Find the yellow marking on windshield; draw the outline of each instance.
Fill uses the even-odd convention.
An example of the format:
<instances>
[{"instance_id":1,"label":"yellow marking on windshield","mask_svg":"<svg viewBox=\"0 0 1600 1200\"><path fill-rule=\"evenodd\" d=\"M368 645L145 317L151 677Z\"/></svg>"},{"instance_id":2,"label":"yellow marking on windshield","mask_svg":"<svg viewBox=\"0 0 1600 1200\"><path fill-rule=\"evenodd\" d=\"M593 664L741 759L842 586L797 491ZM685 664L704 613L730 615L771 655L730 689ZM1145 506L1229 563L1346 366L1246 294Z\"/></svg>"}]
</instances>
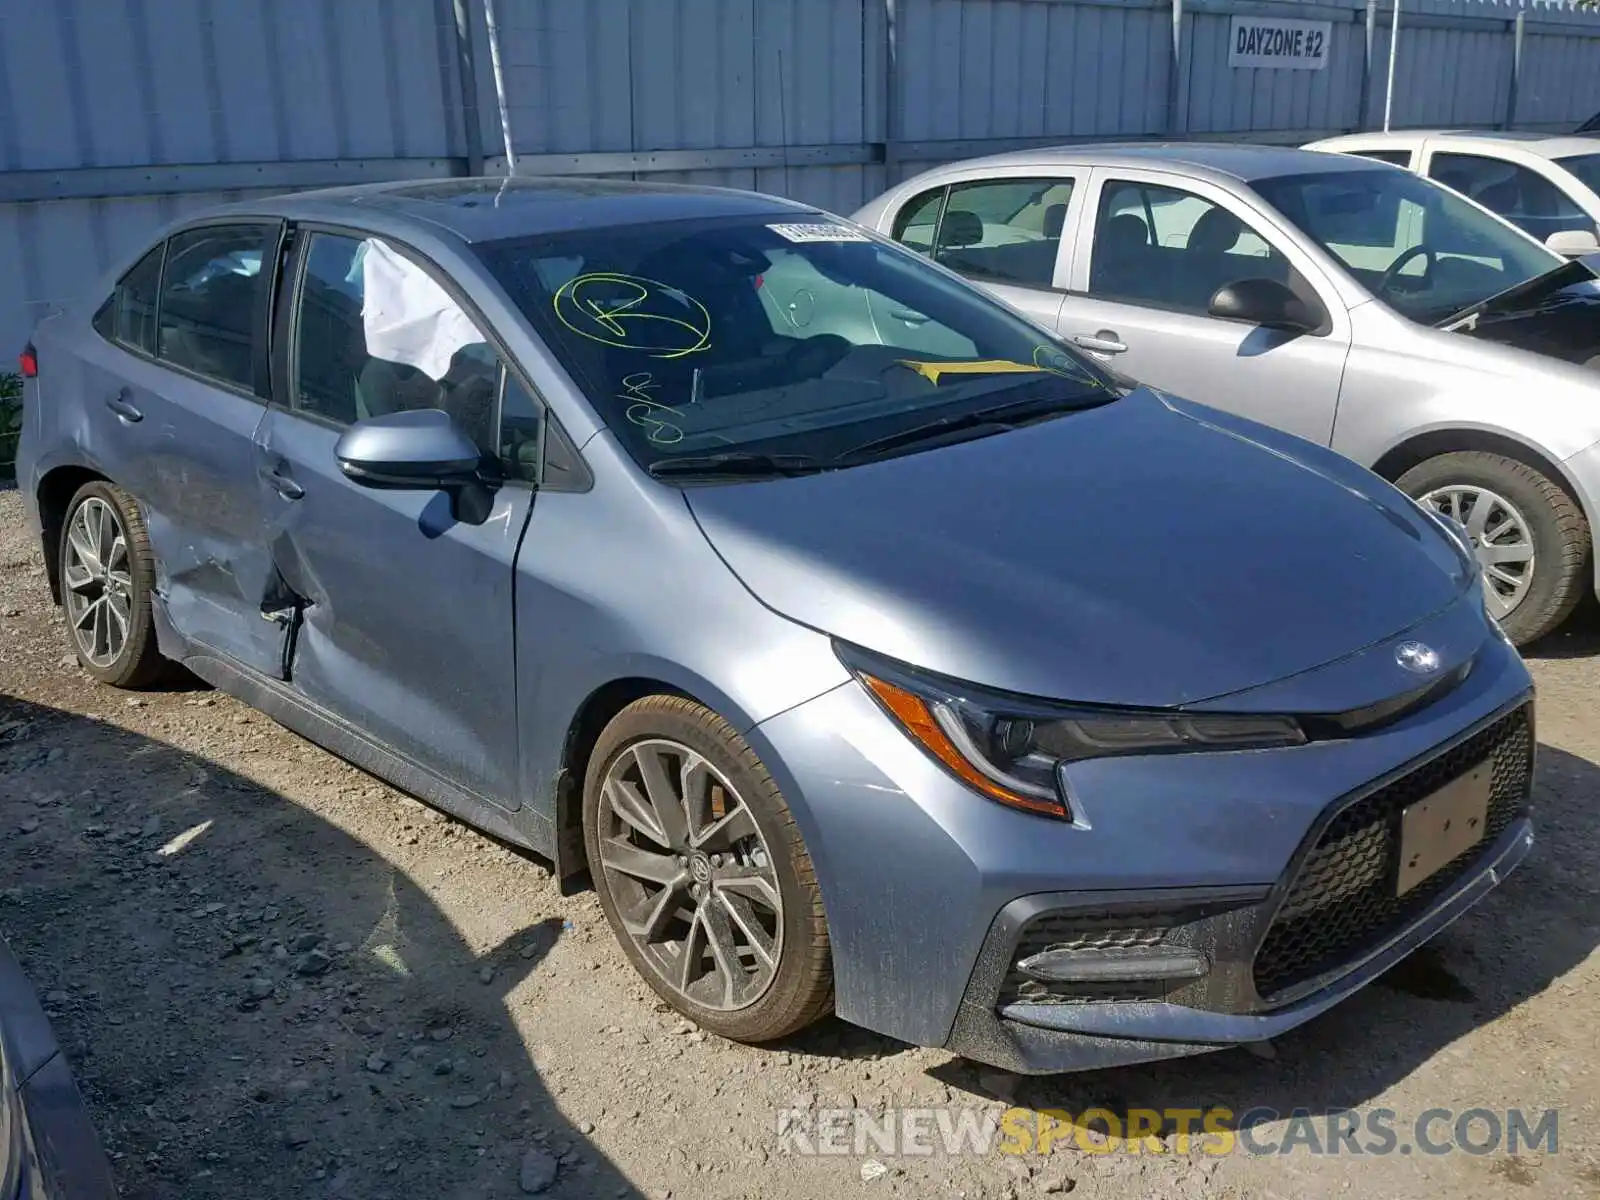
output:
<instances>
[{"instance_id":1,"label":"yellow marking on windshield","mask_svg":"<svg viewBox=\"0 0 1600 1200\"><path fill-rule=\"evenodd\" d=\"M702 303L680 289L651 279L613 272L597 272L573 277L557 291L552 301L556 317L573 333L608 346L640 352L659 359L677 358L706 349L711 341L711 315Z\"/></svg>"},{"instance_id":2,"label":"yellow marking on windshield","mask_svg":"<svg viewBox=\"0 0 1600 1200\"><path fill-rule=\"evenodd\" d=\"M921 375L936 385L943 375L999 374L1016 373L1059 373L1048 367L1005 360L985 360L961 362L941 362L910 360L897 360L897 365L903 366Z\"/></svg>"}]
</instances>

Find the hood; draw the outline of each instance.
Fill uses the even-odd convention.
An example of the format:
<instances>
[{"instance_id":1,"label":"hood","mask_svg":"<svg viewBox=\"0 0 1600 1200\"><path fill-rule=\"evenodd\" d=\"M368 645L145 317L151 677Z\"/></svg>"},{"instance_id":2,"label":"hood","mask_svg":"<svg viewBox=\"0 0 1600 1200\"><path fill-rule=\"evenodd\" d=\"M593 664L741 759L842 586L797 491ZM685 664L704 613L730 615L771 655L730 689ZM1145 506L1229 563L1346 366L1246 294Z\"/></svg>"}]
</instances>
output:
<instances>
[{"instance_id":1,"label":"hood","mask_svg":"<svg viewBox=\"0 0 1600 1200\"><path fill-rule=\"evenodd\" d=\"M1441 323L1440 327L1486 341L1505 345L1600 371L1600 283L1588 260L1575 260L1485 301Z\"/></svg>"},{"instance_id":2,"label":"hood","mask_svg":"<svg viewBox=\"0 0 1600 1200\"><path fill-rule=\"evenodd\" d=\"M1456 600L1471 577L1467 561L1437 525L1385 482L1331 452L1260 426L1142 389L1120 401L1009 432L845 470L791 479L685 489L689 504L707 537L735 574L766 606L805 625L923 669L999 689L1082 702L1146 706L1192 703L1261 685L1331 662L1403 630Z\"/></svg>"}]
</instances>

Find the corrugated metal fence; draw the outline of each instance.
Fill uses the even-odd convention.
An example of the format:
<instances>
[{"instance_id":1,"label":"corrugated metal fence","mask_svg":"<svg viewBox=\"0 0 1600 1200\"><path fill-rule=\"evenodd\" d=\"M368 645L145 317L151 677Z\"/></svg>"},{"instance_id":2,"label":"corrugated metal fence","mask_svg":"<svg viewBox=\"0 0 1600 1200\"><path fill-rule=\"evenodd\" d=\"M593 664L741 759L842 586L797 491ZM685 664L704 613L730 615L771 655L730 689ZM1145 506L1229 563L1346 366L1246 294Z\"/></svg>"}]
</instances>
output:
<instances>
[{"instance_id":1,"label":"corrugated metal fence","mask_svg":"<svg viewBox=\"0 0 1600 1200\"><path fill-rule=\"evenodd\" d=\"M1177 135L1295 141L1381 122L1391 0L851 0L495 0L510 124L520 172L625 173L760 188L849 212L900 174L940 161L1038 142ZM165 220L225 197L347 182L503 170L501 130L482 0L0 0L0 349L20 344L34 320ZM1566 128L1600 109L1600 16L1534 0L1402 0L1394 124ZM1227 43L1233 13L1332 21L1329 66L1316 72L1229 67Z\"/></svg>"}]
</instances>

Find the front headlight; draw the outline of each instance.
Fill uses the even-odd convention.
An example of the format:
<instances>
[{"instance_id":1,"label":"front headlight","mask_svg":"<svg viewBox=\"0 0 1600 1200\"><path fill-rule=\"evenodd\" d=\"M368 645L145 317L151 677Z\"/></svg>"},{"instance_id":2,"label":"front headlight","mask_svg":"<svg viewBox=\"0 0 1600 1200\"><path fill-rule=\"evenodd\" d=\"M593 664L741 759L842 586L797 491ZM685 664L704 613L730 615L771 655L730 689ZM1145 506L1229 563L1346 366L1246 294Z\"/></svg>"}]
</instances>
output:
<instances>
[{"instance_id":1,"label":"front headlight","mask_svg":"<svg viewBox=\"0 0 1600 1200\"><path fill-rule=\"evenodd\" d=\"M841 645L838 655L886 711L920 747L958 778L991 799L1023 810L1074 819L1061 779L1062 766L1091 758L1159 753L1272 748L1304 744L1307 736L1293 717L1080 707L990 693L968 685L931 677Z\"/></svg>"}]
</instances>

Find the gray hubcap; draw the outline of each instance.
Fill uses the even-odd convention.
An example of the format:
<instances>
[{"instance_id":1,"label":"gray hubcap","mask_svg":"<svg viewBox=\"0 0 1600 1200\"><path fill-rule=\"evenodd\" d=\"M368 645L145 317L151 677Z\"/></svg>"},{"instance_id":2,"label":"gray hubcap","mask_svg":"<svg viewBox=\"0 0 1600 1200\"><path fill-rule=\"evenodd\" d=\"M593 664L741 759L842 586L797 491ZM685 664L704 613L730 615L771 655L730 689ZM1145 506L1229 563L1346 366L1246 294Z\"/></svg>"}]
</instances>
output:
<instances>
[{"instance_id":1,"label":"gray hubcap","mask_svg":"<svg viewBox=\"0 0 1600 1200\"><path fill-rule=\"evenodd\" d=\"M665 988L703 1007L727 1012L754 1004L769 987L782 952L782 900L770 850L742 797L718 770L694 750L668 739L649 739L632 744L617 757L604 778L598 809L600 872L629 937Z\"/></svg>"},{"instance_id":2,"label":"gray hubcap","mask_svg":"<svg viewBox=\"0 0 1600 1200\"><path fill-rule=\"evenodd\" d=\"M75 511L69 525L63 574L65 607L77 648L85 660L100 668L108 668L120 657L128 637L133 589L126 536L115 508L96 497L87 498Z\"/></svg>"},{"instance_id":3,"label":"gray hubcap","mask_svg":"<svg viewBox=\"0 0 1600 1200\"><path fill-rule=\"evenodd\" d=\"M1502 496L1485 488L1469 485L1448 485L1426 493L1420 501L1462 524L1469 534L1478 560L1483 568L1486 602L1495 619L1504 619L1522 602L1531 586L1535 568L1535 551L1529 525L1521 512Z\"/></svg>"}]
</instances>

